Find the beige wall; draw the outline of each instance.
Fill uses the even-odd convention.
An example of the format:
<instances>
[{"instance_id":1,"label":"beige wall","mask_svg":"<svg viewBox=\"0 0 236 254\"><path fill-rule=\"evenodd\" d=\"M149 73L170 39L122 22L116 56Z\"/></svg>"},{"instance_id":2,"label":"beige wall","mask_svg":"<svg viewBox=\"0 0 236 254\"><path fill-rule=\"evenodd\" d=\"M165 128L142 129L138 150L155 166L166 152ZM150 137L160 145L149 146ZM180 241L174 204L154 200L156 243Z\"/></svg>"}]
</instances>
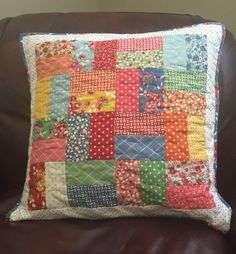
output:
<instances>
[{"instance_id":1,"label":"beige wall","mask_svg":"<svg viewBox=\"0 0 236 254\"><path fill-rule=\"evenodd\" d=\"M206 18L216 20L224 23L230 31L231 30L236 37L236 0L143 0L145 1L137 0L65 0L0 0L0 18L10 16L14 16L26 13L49 12L59 12L82 11L119 11L164 12L196 14L198 14Z\"/></svg>"}]
</instances>

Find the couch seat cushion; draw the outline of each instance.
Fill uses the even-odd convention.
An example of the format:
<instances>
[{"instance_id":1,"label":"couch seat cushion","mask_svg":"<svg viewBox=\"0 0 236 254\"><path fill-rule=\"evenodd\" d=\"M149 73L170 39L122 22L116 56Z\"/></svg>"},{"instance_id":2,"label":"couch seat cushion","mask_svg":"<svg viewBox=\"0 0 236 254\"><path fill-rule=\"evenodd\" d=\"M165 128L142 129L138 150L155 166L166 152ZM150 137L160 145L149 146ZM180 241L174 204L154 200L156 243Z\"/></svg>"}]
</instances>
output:
<instances>
[{"instance_id":1,"label":"couch seat cushion","mask_svg":"<svg viewBox=\"0 0 236 254\"><path fill-rule=\"evenodd\" d=\"M14 205L21 196L16 193L12 193L0 198L0 254L25 254L29 253L38 254L51 254L94 253L108 253L117 254L123 253L136 254L140 253L179 254L194 254L205 253L212 254L229 254L233 253L225 235L213 229L202 222L185 219L163 218L133 218L101 220L82 220L68 219L48 221L32 221L10 222L5 221L5 215Z\"/></svg>"}]
</instances>

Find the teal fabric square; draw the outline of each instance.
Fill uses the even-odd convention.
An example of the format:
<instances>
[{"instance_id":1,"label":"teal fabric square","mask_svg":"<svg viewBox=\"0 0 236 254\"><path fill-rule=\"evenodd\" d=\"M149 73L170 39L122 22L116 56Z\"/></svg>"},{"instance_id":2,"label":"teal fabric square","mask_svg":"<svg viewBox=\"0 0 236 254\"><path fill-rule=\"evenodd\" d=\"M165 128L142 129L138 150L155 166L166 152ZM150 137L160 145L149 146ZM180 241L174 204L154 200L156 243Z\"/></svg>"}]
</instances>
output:
<instances>
[{"instance_id":1,"label":"teal fabric square","mask_svg":"<svg viewBox=\"0 0 236 254\"><path fill-rule=\"evenodd\" d=\"M49 107L49 116L59 117L68 115L69 93L70 93L70 75L68 74L63 74L61 75L56 75L52 77L51 82L50 96Z\"/></svg>"},{"instance_id":2,"label":"teal fabric square","mask_svg":"<svg viewBox=\"0 0 236 254\"><path fill-rule=\"evenodd\" d=\"M164 68L184 70L186 70L187 63L188 57L187 59L186 43L185 36L183 35L170 35L168 36L163 36L163 52L164 64Z\"/></svg>"},{"instance_id":3,"label":"teal fabric square","mask_svg":"<svg viewBox=\"0 0 236 254\"><path fill-rule=\"evenodd\" d=\"M187 59L188 57L187 66L187 70L190 70L202 72L207 72L207 64L208 59L207 46L207 36L201 36L197 34L186 34L185 38L187 49Z\"/></svg>"}]
</instances>

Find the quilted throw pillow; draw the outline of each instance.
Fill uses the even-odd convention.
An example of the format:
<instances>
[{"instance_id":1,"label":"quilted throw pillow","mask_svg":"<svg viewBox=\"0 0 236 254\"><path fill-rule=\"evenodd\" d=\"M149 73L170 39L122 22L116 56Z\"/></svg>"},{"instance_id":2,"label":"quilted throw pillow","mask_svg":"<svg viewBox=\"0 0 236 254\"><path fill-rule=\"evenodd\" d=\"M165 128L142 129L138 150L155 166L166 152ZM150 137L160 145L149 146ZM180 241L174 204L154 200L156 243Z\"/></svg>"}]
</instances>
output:
<instances>
[{"instance_id":1,"label":"quilted throw pillow","mask_svg":"<svg viewBox=\"0 0 236 254\"><path fill-rule=\"evenodd\" d=\"M23 36L22 41L24 55L29 75L31 90L31 129L27 175L22 198L16 209L8 216L11 221L34 219L51 219L71 217L78 218L96 219L135 216L151 216L162 215L194 218L203 220L214 227L224 232L229 229L231 213L231 209L220 197L215 186L217 121L218 101L217 78L219 57L224 34L224 29L221 24L208 23L166 31L137 34L33 34Z\"/></svg>"}]
</instances>

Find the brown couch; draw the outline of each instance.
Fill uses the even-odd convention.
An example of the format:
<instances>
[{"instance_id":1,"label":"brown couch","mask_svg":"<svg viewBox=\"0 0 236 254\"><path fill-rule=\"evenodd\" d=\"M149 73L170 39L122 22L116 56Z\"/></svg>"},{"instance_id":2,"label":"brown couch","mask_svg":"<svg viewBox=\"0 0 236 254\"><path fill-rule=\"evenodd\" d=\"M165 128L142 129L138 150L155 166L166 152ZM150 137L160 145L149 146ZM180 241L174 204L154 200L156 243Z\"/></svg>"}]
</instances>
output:
<instances>
[{"instance_id":1,"label":"brown couch","mask_svg":"<svg viewBox=\"0 0 236 254\"><path fill-rule=\"evenodd\" d=\"M235 253L236 247L236 216L233 212L231 231L225 235L213 229L202 222L185 219L163 218L150 218L114 219L99 221L77 220L73 219L67 220L47 221L5 222L5 215L18 201L22 190L25 176L27 157L27 150L30 122L30 96L26 70L22 60L19 48L19 35L23 32L44 32L67 33L101 32L124 33L155 31L194 24L206 21L198 16L150 13L71 13L65 14L53 13L51 14L43 14L25 15L14 18L7 18L0 21L0 254L49 254L94 253L111 254L120 253L137 254L141 253L186 254L197 254L206 253L210 254ZM236 43L231 33L227 32L220 70L220 104L219 127L218 166L217 180L219 192L236 212L236 81Z\"/></svg>"}]
</instances>

